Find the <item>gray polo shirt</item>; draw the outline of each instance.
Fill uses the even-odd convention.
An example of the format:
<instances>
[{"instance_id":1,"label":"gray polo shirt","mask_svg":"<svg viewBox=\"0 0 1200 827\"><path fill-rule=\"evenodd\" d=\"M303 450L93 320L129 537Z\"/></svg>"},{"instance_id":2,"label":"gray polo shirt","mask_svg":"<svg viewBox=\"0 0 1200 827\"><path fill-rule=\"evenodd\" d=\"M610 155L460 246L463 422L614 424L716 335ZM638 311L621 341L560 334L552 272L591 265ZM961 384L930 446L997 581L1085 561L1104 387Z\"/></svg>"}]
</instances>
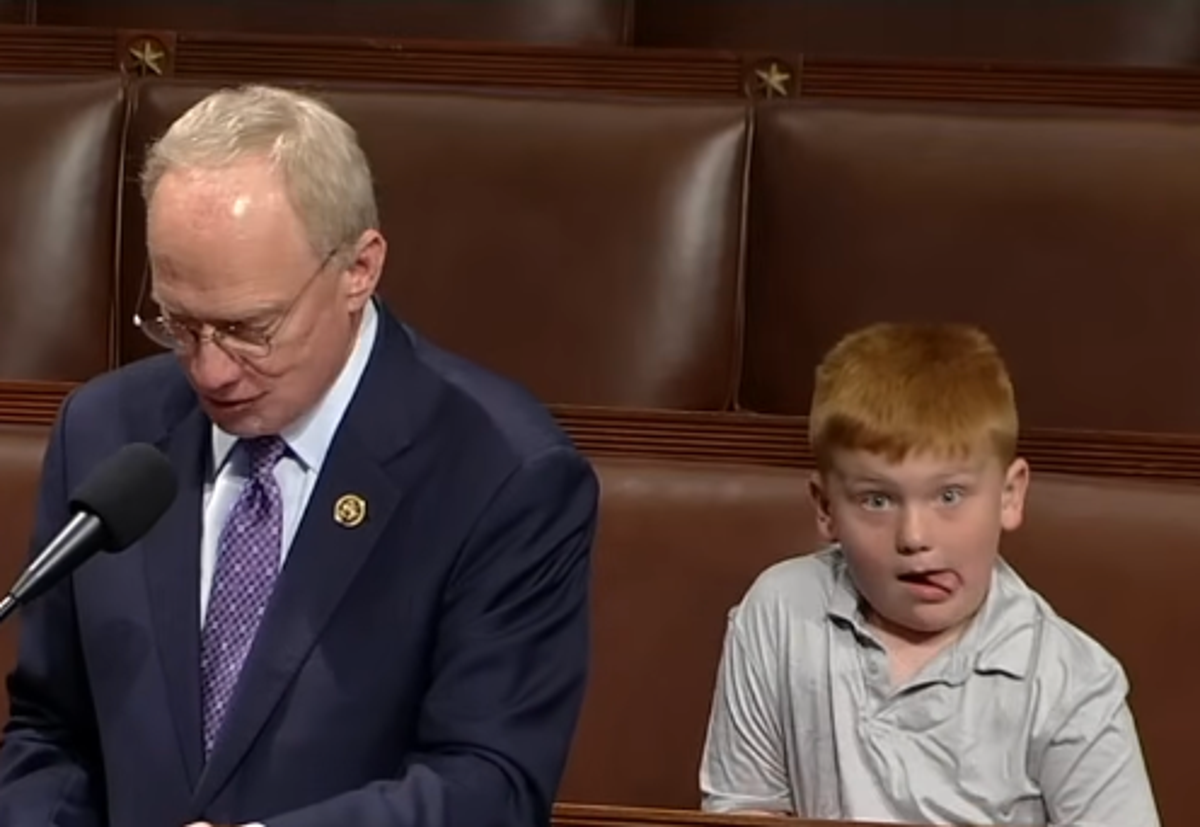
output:
<instances>
[{"instance_id":1,"label":"gray polo shirt","mask_svg":"<svg viewBox=\"0 0 1200 827\"><path fill-rule=\"evenodd\" d=\"M1157 827L1159 820L1126 696L1128 687L1121 665L1095 641L1063 619L1004 562L998 564L985 605L963 635L906 684L892 687L887 653L865 623L841 551L835 548L778 563L763 573L730 615L700 774L703 810L724 812L747 809L788 812L808 818L921 823L1103 825L1107 827Z\"/></svg>"}]
</instances>

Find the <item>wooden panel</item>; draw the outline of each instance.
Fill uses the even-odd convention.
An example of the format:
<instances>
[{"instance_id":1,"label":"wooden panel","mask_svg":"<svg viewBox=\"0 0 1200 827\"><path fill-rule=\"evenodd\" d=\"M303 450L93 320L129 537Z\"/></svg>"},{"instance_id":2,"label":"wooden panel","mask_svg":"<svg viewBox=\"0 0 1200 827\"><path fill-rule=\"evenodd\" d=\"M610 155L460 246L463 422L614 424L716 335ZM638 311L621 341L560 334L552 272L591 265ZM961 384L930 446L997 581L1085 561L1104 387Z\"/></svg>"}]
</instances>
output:
<instances>
[{"instance_id":1,"label":"wooden panel","mask_svg":"<svg viewBox=\"0 0 1200 827\"><path fill-rule=\"evenodd\" d=\"M807 446L805 417L733 413L684 412L555 406L551 408L580 448L590 455L690 461L724 462L774 467L811 468L812 456ZM1200 436L1040 429L1030 429L1021 439L1020 450L1038 472L1046 472L1200 483ZM65 395L75 386L67 383L0 382L0 424L51 424Z\"/></svg>"},{"instance_id":2,"label":"wooden panel","mask_svg":"<svg viewBox=\"0 0 1200 827\"><path fill-rule=\"evenodd\" d=\"M0 0L0 23L13 24L29 23L33 14L33 0Z\"/></svg>"},{"instance_id":3,"label":"wooden panel","mask_svg":"<svg viewBox=\"0 0 1200 827\"><path fill-rule=\"evenodd\" d=\"M317 77L322 79L375 80L418 83L610 90L657 93L738 96L741 91L741 64L736 55L699 52L650 52L597 48L540 48L505 45L430 43L342 38L305 39L281 37L251 37L179 34L174 72L188 77L291 78Z\"/></svg>"},{"instance_id":4,"label":"wooden panel","mask_svg":"<svg viewBox=\"0 0 1200 827\"><path fill-rule=\"evenodd\" d=\"M52 423L64 398L76 386L71 383L47 382L24 382L6 381L0 383L0 424L37 425L46 425Z\"/></svg>"},{"instance_id":5,"label":"wooden panel","mask_svg":"<svg viewBox=\"0 0 1200 827\"><path fill-rule=\"evenodd\" d=\"M567 89L675 96L864 98L1092 105L1176 109L1200 109L1200 69L961 61L865 60L748 52L596 47L562 47L483 43L427 42L380 38L278 36L91 29L43 26L0 25L0 72L100 72L121 70L133 75L173 75L219 79L373 81L434 85Z\"/></svg>"},{"instance_id":6,"label":"wooden panel","mask_svg":"<svg viewBox=\"0 0 1200 827\"><path fill-rule=\"evenodd\" d=\"M861 0L638 0L634 41L640 46L778 50L786 52L864 57L1062 61L1135 65L1196 65L1200 56L1200 0Z\"/></svg>"},{"instance_id":7,"label":"wooden panel","mask_svg":"<svg viewBox=\"0 0 1200 827\"><path fill-rule=\"evenodd\" d=\"M112 72L120 66L117 55L118 35L114 31L78 29L55 29L14 25L0 25L0 73L75 73Z\"/></svg>"},{"instance_id":8,"label":"wooden panel","mask_svg":"<svg viewBox=\"0 0 1200 827\"><path fill-rule=\"evenodd\" d=\"M813 460L807 445L806 417L726 413L701 413L562 408L555 412L581 448L592 454L687 460L722 461L780 467L812 468ZM1021 437L1020 450L1037 471L1076 474L1200 482L1200 436L1041 429L1031 429Z\"/></svg>"},{"instance_id":9,"label":"wooden panel","mask_svg":"<svg viewBox=\"0 0 1200 827\"><path fill-rule=\"evenodd\" d=\"M309 35L327 34L566 44L617 44L626 43L634 0L489 0L480 3L456 0L214 0L36 0L36 22L45 25L118 28L129 27Z\"/></svg>"},{"instance_id":10,"label":"wooden panel","mask_svg":"<svg viewBox=\"0 0 1200 827\"><path fill-rule=\"evenodd\" d=\"M490 43L422 42L383 38L319 37L182 33L167 31L113 30L62 27L0 25L0 72L82 72L123 70L132 76L177 76L247 80L318 79L332 81L381 81L413 84L586 90L708 97L742 97L747 68L740 56L725 52L631 50L612 47L551 47Z\"/></svg>"},{"instance_id":11,"label":"wooden panel","mask_svg":"<svg viewBox=\"0 0 1200 827\"><path fill-rule=\"evenodd\" d=\"M866 98L1084 105L1178 109L1200 108L1200 71L1189 68L1146 68L1053 64L957 61L849 60L805 56L799 93L803 97Z\"/></svg>"}]
</instances>

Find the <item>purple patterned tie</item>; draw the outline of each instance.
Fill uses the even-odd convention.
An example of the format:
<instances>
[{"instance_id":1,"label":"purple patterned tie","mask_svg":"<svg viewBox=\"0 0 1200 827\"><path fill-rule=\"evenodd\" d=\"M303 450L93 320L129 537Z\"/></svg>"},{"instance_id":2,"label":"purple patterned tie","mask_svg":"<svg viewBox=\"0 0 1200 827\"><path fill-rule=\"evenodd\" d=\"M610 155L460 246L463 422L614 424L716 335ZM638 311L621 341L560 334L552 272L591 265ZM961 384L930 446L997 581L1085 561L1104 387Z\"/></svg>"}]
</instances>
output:
<instances>
[{"instance_id":1,"label":"purple patterned tie","mask_svg":"<svg viewBox=\"0 0 1200 827\"><path fill-rule=\"evenodd\" d=\"M279 568L281 554L283 515L280 488L273 474L274 467L287 450L286 442L277 437L262 437L238 442L247 462L247 479L226 521L220 539L212 588L201 640L201 674L205 755L211 751L235 688L240 671L268 602Z\"/></svg>"}]
</instances>

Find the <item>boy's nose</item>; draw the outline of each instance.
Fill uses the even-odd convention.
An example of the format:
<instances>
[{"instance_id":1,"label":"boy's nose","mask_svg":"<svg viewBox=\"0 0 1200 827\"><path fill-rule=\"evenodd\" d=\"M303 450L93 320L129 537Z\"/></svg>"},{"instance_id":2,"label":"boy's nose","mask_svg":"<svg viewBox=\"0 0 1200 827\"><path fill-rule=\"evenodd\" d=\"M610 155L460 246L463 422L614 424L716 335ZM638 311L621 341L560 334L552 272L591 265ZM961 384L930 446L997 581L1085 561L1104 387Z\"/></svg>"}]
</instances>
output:
<instances>
[{"instance_id":1,"label":"boy's nose","mask_svg":"<svg viewBox=\"0 0 1200 827\"><path fill-rule=\"evenodd\" d=\"M910 554L930 549L930 539L928 535L928 521L923 509L915 507L907 507L902 510L897 540L897 548L901 553Z\"/></svg>"}]
</instances>

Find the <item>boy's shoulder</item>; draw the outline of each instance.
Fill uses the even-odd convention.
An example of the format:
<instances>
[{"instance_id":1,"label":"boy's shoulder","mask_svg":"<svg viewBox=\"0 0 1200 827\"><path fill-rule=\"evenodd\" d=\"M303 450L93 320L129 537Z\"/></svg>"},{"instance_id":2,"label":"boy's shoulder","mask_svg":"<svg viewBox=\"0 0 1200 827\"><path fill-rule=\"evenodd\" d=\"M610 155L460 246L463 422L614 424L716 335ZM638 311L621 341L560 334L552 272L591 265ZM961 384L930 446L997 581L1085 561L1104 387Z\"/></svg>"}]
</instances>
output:
<instances>
[{"instance_id":1,"label":"boy's shoulder","mask_svg":"<svg viewBox=\"0 0 1200 827\"><path fill-rule=\"evenodd\" d=\"M1120 660L1092 635L1060 614L1045 597L1022 581L1007 564L1001 563L1007 570L1006 575L1019 591L1024 608L1020 610L1033 621L1029 626L1031 644L1025 677L1039 700L1043 723L1052 723L1051 719L1063 720L1070 717L1082 706L1100 706L1114 709L1125 702L1129 687L1125 672Z\"/></svg>"},{"instance_id":2,"label":"boy's shoulder","mask_svg":"<svg viewBox=\"0 0 1200 827\"><path fill-rule=\"evenodd\" d=\"M845 587L844 561L839 550L834 546L782 560L763 570L755 579L731 614L740 624L747 625L801 623L825 618L831 602L839 589Z\"/></svg>"},{"instance_id":3,"label":"boy's shoulder","mask_svg":"<svg viewBox=\"0 0 1200 827\"><path fill-rule=\"evenodd\" d=\"M1029 598L1034 605L1039 624L1032 667L1035 679L1047 687L1054 686L1087 688L1101 682L1115 685L1124 691L1127 687L1124 669L1119 659L1092 635L1060 614L1043 595L1028 587Z\"/></svg>"}]
</instances>

